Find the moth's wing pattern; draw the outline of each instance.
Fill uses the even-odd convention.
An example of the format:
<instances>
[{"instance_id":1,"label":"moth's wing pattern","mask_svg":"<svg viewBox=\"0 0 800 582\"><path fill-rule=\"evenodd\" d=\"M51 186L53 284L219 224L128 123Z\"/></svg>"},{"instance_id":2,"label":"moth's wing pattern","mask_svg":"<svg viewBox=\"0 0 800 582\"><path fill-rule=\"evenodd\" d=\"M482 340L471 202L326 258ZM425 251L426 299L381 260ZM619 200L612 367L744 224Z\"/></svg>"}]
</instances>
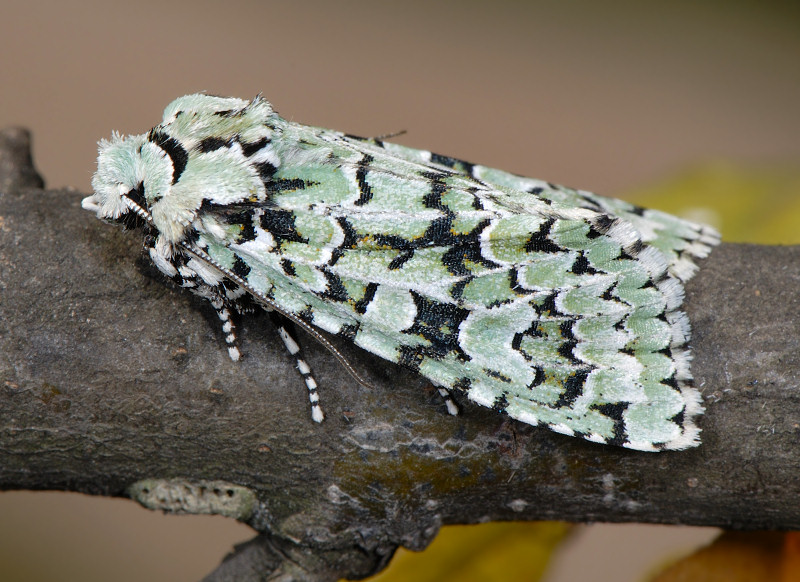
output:
<instances>
[{"instance_id":1,"label":"moth's wing pattern","mask_svg":"<svg viewBox=\"0 0 800 582\"><path fill-rule=\"evenodd\" d=\"M588 203L575 204L568 189L517 189L503 184L503 176L483 180L435 159L425 162L426 151L401 156L382 143L360 143L335 132L287 123L283 143L270 146L281 163L265 182L270 192L267 202L201 208L198 244L222 268L246 281L250 291L267 298L290 315L329 332L345 336L370 352L417 370L439 386L463 390L474 402L504 411L514 418L592 440L643 450L681 449L698 443L694 417L702 411L698 392L691 386L686 345L690 329L680 308L682 282L668 270L675 258L643 240L630 221Z\"/></svg>"},{"instance_id":2,"label":"moth's wing pattern","mask_svg":"<svg viewBox=\"0 0 800 582\"><path fill-rule=\"evenodd\" d=\"M487 184L533 194L547 198L560 207L580 207L622 218L635 228L643 242L660 250L667 256L670 273L684 282L690 279L697 269L694 259L704 259L720 240L720 234L709 226L692 222L658 210L643 208L623 200L601 196L592 192L575 189L442 155L393 143L347 135L345 139L358 143L362 142L386 150L393 155L409 161L432 165L470 176Z\"/></svg>"}]
</instances>

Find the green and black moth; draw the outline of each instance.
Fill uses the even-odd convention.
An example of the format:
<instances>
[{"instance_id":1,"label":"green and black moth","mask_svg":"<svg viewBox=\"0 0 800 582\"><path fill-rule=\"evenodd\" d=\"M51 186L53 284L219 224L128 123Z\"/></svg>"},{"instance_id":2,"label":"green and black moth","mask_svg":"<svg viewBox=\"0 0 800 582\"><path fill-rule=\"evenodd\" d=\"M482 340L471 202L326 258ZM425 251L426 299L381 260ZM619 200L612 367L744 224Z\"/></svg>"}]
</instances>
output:
<instances>
[{"instance_id":1,"label":"green and black moth","mask_svg":"<svg viewBox=\"0 0 800 582\"><path fill-rule=\"evenodd\" d=\"M240 358L230 314L253 300L276 315L281 335L308 387L314 421L323 420L316 384L285 321L290 319L335 352L321 332L338 335L385 359L415 370L447 395L451 389L517 420L593 441L647 451L688 448L699 443L696 419L704 410L690 374L689 323L682 309L683 285L696 271L695 259L705 257L720 238L714 230L654 210L412 148L286 121L261 97L250 101L197 94L178 98L165 109L163 121L148 133L102 141L92 194L82 204L101 218L143 227L146 250L160 272L210 301L221 318L231 359Z\"/></svg>"}]
</instances>

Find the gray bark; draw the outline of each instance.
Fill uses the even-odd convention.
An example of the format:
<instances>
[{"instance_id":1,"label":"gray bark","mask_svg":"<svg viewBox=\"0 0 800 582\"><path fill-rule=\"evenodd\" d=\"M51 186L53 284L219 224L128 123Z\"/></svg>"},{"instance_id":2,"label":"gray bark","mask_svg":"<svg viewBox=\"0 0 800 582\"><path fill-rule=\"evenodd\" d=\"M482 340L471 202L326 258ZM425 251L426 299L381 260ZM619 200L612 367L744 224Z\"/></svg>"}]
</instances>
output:
<instances>
[{"instance_id":1,"label":"gray bark","mask_svg":"<svg viewBox=\"0 0 800 582\"><path fill-rule=\"evenodd\" d=\"M676 523L739 529L799 529L800 510L793 501L800 493L800 360L798 346L800 255L798 248L724 244L711 253L687 288L686 308L694 329L694 375L706 401L701 447L687 451L650 454L593 444L528 426L461 400L462 415L451 418L437 393L416 375L348 345L337 344L375 387L372 391L356 383L326 351L309 339L304 343L317 377L327 420L320 425L311 422L305 390L267 318L260 312L244 318L240 331L245 359L237 364L228 359L213 311L200 301L155 279L141 255L141 236L101 222L80 208L81 192L44 189L32 165L25 131L5 130L0 141L0 489L56 489L111 496L131 496L147 506L171 511L224 513L248 523L260 534L239 549L206 580L332 580L365 576L382 568L399 545L422 550L442 525L493 520L547 520Z\"/></svg>"}]
</instances>

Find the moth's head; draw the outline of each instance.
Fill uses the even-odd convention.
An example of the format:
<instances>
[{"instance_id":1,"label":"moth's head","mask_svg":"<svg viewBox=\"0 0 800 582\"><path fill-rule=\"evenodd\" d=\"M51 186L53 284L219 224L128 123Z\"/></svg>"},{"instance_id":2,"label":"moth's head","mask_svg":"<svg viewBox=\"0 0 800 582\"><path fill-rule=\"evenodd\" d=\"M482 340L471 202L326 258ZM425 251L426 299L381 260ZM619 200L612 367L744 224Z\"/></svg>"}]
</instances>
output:
<instances>
[{"instance_id":1,"label":"moth's head","mask_svg":"<svg viewBox=\"0 0 800 582\"><path fill-rule=\"evenodd\" d=\"M81 206L95 212L99 218L133 225L143 219L157 229L166 242L174 243L182 240L195 220L203 203L226 205L248 200L257 200L265 195L264 185L259 173L259 163L270 162L276 167L280 163L271 151L270 145L274 130L272 122L277 119L269 103L258 98L252 101L203 95L179 97L165 109L162 123L146 134L124 137L114 134L110 141L104 140L99 143L98 167L92 182L94 194L84 199Z\"/></svg>"},{"instance_id":2,"label":"moth's head","mask_svg":"<svg viewBox=\"0 0 800 582\"><path fill-rule=\"evenodd\" d=\"M150 209L155 198L161 196L169 190L172 174L172 164L162 149L147 139L148 135L139 135L123 137L115 133L110 140L102 140L99 144L98 166L92 181L94 194L82 200L82 206L86 209L94 211L99 218L127 224L136 224L142 220L151 221Z\"/></svg>"}]
</instances>

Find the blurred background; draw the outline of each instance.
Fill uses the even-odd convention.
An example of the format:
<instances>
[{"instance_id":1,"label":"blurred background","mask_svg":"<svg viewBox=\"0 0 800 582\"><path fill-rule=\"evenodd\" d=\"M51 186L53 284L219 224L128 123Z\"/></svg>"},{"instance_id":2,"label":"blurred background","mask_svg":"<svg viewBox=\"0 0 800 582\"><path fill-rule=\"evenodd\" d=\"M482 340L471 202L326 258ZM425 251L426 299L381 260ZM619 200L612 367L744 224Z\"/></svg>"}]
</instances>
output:
<instances>
[{"instance_id":1,"label":"blurred background","mask_svg":"<svg viewBox=\"0 0 800 582\"><path fill-rule=\"evenodd\" d=\"M115 131L141 134L159 121L164 106L177 96L198 91L249 98L261 92L285 118L365 136L407 132L394 141L516 172L684 213L715 223L727 240L782 243L798 242L794 230L800 215L782 212L800 201L800 9L797 4L743 0L647 2L633 0L497 1L323 2L215 1L1 0L0 11L0 127L19 124L33 130L35 163L50 187L70 186L88 192L98 140ZM129 502L61 493L0 492L0 581L147 580L196 581L215 567L234 544L252 537L249 529L225 518L156 515ZM546 580L638 581L660 563L712 539L714 529L629 525L596 525L581 529L557 553ZM771 220L778 215L787 223L783 230L774 229Z\"/></svg>"}]
</instances>

